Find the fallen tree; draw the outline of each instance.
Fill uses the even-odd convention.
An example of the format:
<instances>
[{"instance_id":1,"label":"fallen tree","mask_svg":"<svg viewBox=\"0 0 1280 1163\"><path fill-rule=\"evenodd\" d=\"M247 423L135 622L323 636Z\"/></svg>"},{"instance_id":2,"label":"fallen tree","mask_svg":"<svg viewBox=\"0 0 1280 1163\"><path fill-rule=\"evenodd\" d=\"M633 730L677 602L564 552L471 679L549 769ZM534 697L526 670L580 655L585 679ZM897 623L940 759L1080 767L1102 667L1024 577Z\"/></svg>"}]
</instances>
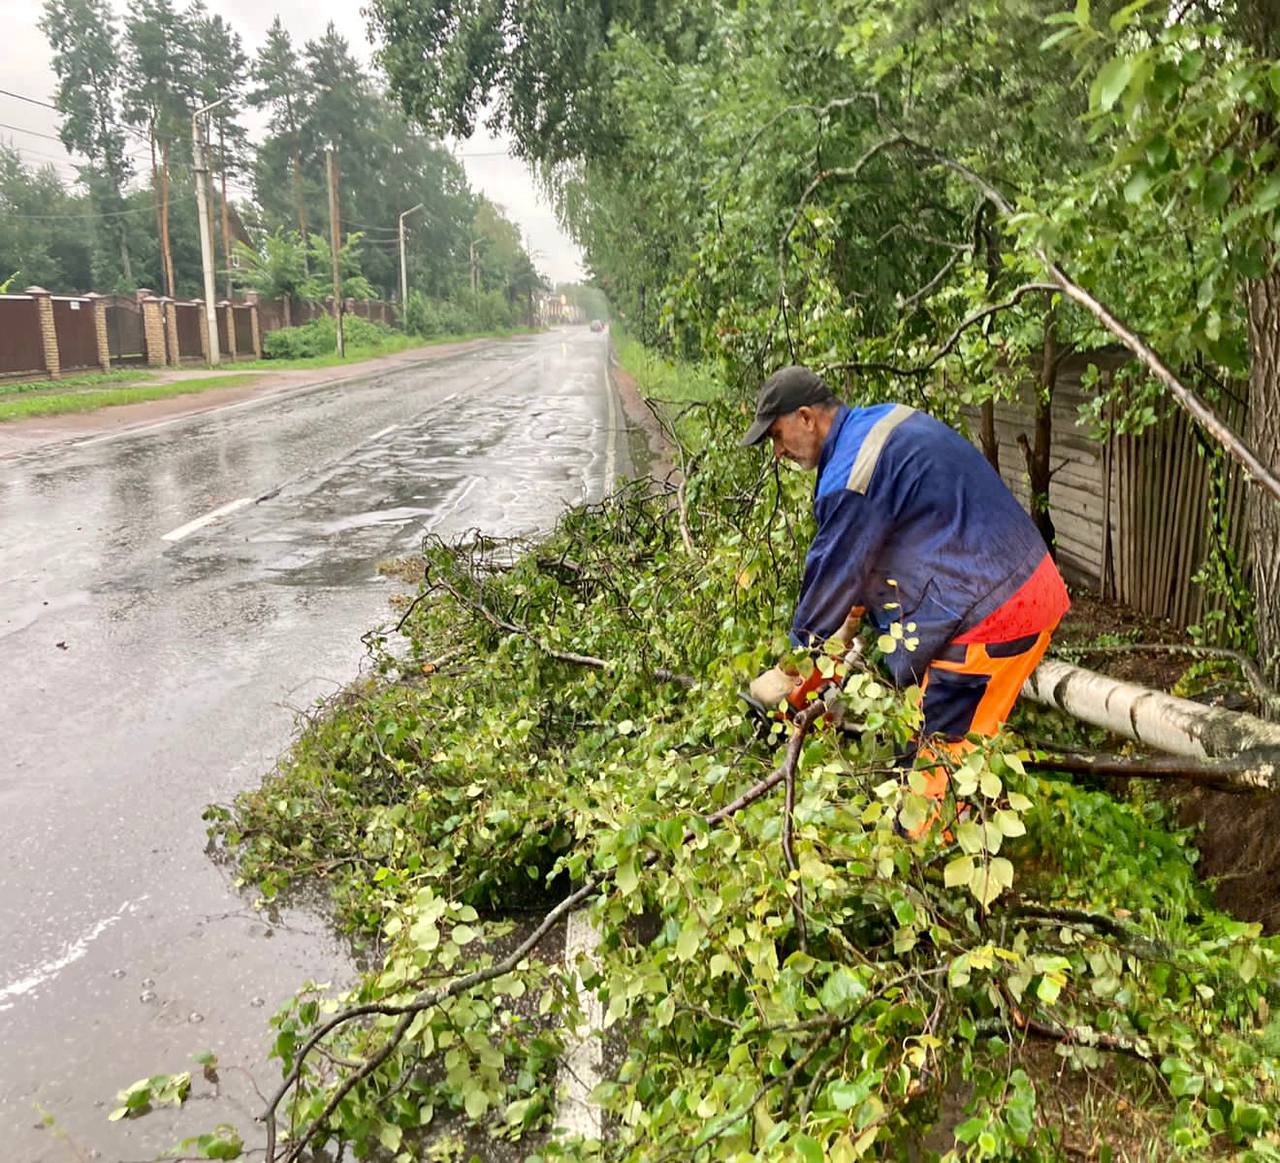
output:
<instances>
[{"instance_id":1,"label":"fallen tree","mask_svg":"<svg viewBox=\"0 0 1280 1163\"><path fill-rule=\"evenodd\" d=\"M1126 682L1054 659L1045 659L1024 686L1023 696L1057 709L1080 720L1168 754L1202 762L1177 764L1162 760L1146 761L1055 757L1045 762L1058 770L1133 777L1173 777L1221 790L1245 793L1280 792L1280 725L1246 714L1208 706Z\"/></svg>"},{"instance_id":2,"label":"fallen tree","mask_svg":"<svg viewBox=\"0 0 1280 1163\"><path fill-rule=\"evenodd\" d=\"M736 691L778 648L758 628L783 623L797 577L794 519L806 506L804 478L775 474L728 450L738 414L720 402L687 414L682 437L705 449L677 506L669 492L629 485L604 504L571 512L539 547L427 544L425 594L403 618L407 650L381 656L380 678L333 701L265 787L214 813L215 831L266 895L318 870L332 882L339 918L374 950L369 974L345 996L300 995L273 1019L282 1082L265 1113L277 1162L341 1142L359 1159L387 1149L415 1158L466 1131L520 1138L543 1159L850 1159L914 1142L957 1100L967 1112L937 1129L958 1150L1019 1159L1073 1134L1037 1096L1042 1083L1023 1040L1051 1043L1080 1071L1102 1066L1156 1138L1203 1146L1220 1134L1248 1145L1273 1124L1272 1061L1258 1039L1280 956L1255 930L1217 912L1196 879L1189 844L1150 813L1062 779L1029 773L1013 738L979 749L954 771L953 786L970 810L918 845L899 834L929 810L897 767L895 750L919 726L918 704L885 684L871 663L851 663L843 697L852 738L806 718L763 743L744 719ZM610 1138L600 1146L557 1134L556 1064L581 1020L584 988L597 996L615 1052L607 1079L595 1092ZM560 917L584 904L601 935L593 961L560 962Z\"/></svg>"}]
</instances>

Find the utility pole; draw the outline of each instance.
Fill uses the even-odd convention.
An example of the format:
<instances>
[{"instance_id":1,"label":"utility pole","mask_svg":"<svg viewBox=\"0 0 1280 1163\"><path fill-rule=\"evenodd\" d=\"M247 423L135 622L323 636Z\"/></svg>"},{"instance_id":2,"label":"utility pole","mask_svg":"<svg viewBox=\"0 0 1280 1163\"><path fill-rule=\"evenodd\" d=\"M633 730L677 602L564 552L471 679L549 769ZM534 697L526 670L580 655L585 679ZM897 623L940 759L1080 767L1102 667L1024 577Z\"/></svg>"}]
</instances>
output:
<instances>
[{"instance_id":1,"label":"utility pole","mask_svg":"<svg viewBox=\"0 0 1280 1163\"><path fill-rule=\"evenodd\" d=\"M192 118L193 170L197 201L204 290L208 361L211 366L220 363L220 353L216 310L212 232L207 191L208 172L199 118L225 101L225 97L194 111Z\"/></svg>"},{"instance_id":2,"label":"utility pole","mask_svg":"<svg viewBox=\"0 0 1280 1163\"><path fill-rule=\"evenodd\" d=\"M340 246L339 238L340 230L338 196L338 179L336 158L332 142L325 145L329 205L331 258L333 278L334 313L336 332L336 348L339 358L344 357L344 345L341 290L342 286L339 262Z\"/></svg>"},{"instance_id":3,"label":"utility pole","mask_svg":"<svg viewBox=\"0 0 1280 1163\"><path fill-rule=\"evenodd\" d=\"M402 324L406 316L407 308L407 275L405 241L405 220L407 216L423 208L422 202L403 212L399 216L399 243L401 306Z\"/></svg>"},{"instance_id":4,"label":"utility pole","mask_svg":"<svg viewBox=\"0 0 1280 1163\"><path fill-rule=\"evenodd\" d=\"M469 250L470 285L473 298L478 295L479 287L479 273L476 255L477 244L488 240L483 237L470 239Z\"/></svg>"}]
</instances>

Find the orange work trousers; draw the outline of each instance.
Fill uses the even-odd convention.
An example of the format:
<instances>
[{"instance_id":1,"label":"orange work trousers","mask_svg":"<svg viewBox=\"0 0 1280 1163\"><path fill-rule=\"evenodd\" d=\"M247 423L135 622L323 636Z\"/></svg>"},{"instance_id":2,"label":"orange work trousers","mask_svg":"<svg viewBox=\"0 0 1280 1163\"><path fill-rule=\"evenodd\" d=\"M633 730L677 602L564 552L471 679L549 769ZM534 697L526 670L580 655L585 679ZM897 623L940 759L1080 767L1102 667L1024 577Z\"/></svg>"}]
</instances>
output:
<instances>
[{"instance_id":1,"label":"orange work trousers","mask_svg":"<svg viewBox=\"0 0 1280 1163\"><path fill-rule=\"evenodd\" d=\"M927 667L921 687L924 720L918 754L925 757L943 752L959 758L974 747L965 737L972 733L993 737L1005 722L1024 684L1044 656L1057 624L1041 632L1004 643L952 643ZM948 782L947 768L941 765L924 771L926 779L925 797L939 801L945 798ZM912 839L920 835L940 817L936 809L925 824L911 833Z\"/></svg>"}]
</instances>

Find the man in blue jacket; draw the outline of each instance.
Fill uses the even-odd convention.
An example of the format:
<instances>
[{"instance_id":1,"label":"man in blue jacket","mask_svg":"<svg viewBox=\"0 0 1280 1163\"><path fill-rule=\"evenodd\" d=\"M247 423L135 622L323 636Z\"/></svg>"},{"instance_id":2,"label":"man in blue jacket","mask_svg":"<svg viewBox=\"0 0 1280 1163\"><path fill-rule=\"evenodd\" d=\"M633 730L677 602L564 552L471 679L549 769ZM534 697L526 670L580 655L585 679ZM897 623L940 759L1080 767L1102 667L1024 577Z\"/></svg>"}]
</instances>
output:
<instances>
[{"instance_id":1,"label":"man in blue jacket","mask_svg":"<svg viewBox=\"0 0 1280 1163\"><path fill-rule=\"evenodd\" d=\"M814 500L818 529L808 553L790 636L796 646L819 646L854 618L865 617L883 634L897 624L896 647L883 661L897 686L921 685L924 736L932 746L960 752L967 733L996 734L1048 646L1052 633L1069 606L1066 588L1035 525L979 451L946 425L903 404L848 408L808 368L796 366L777 371L760 389L755 419L742 441L744 447L771 439L775 455L817 472ZM775 670L753 683L753 693L774 705L799 689L793 678ZM944 771L933 775L930 794L940 799L947 785Z\"/></svg>"}]
</instances>

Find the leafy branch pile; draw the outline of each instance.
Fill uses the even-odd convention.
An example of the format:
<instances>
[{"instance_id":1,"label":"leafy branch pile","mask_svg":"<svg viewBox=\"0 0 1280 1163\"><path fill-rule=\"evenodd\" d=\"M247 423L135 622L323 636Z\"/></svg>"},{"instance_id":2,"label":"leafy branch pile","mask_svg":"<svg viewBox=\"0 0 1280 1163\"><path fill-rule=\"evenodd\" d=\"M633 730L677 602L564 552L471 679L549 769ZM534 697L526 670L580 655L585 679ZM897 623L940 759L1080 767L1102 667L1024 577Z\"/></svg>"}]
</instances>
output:
<instances>
[{"instance_id":1,"label":"leafy branch pile","mask_svg":"<svg viewBox=\"0 0 1280 1163\"><path fill-rule=\"evenodd\" d=\"M947 813L956 838L909 843L894 826L926 811L893 760L918 723L918 698L897 693L838 643L816 664L845 676L842 734L812 710L764 741L744 719L736 691L782 647L769 634L786 623L805 537L806 483L733 448L743 409L719 398L661 410L691 467L681 490L630 483L603 504L570 512L545 542L427 544L423 592L402 620L405 649L381 650L378 676L327 705L266 785L214 814L216 830L266 896L315 873L330 878L341 919L364 941L373 968L347 997L306 989L273 1019L284 1082L271 1101L267 1159L295 1159L322 1143L347 1143L357 1157L439 1158L455 1132L522 1139L535 1158L847 1160L916 1149L966 1158L1056 1158L1072 1133L1047 1099L1057 1053L1069 1078L1093 1073L1143 1114L1136 1125L1161 1154L1277 1156L1276 943L1215 910L1194 875L1195 851L1154 806L1026 773L1012 738L972 753L952 778L969 814ZM583 1011L574 976L559 963L558 919L583 904L602 935L596 962L576 966L605 1007L608 1078L594 1094L607 1113L605 1142L586 1144L556 1133L555 1065Z\"/></svg>"}]
</instances>

